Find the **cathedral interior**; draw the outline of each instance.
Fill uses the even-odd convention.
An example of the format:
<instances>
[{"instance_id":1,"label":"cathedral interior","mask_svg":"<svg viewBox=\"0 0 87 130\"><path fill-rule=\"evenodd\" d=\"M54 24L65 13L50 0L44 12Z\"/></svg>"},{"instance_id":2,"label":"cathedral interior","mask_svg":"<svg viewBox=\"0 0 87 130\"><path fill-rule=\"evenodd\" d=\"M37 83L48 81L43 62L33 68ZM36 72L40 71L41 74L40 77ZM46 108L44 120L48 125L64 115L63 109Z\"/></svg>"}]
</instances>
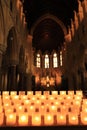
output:
<instances>
[{"instance_id":1,"label":"cathedral interior","mask_svg":"<svg viewBox=\"0 0 87 130\"><path fill-rule=\"evenodd\" d=\"M9 93L10 96L12 92L16 92L19 96L22 91L22 94L26 93L25 95L32 91L35 96L36 92L44 95L45 92L47 92L51 94L48 98L50 101L50 96L52 95L53 91L60 95L61 95L61 91L66 92L67 96L69 91L73 91L76 96L78 90L86 97L87 89L87 0L40 0L42 1L36 0L0 0L0 102L0 107L4 99L3 93L5 92ZM81 123L87 125L87 121L84 122ZM2 126L1 119L0 117L0 126ZM0 111L0 116L2 116L1 113L1 108ZM3 108L3 113L5 111ZM44 121L45 123L45 116ZM31 121L34 123L36 122ZM84 104L84 98L83 101ZM60 103L63 104L63 102ZM56 119L57 121L57 116Z\"/></svg>"}]
</instances>

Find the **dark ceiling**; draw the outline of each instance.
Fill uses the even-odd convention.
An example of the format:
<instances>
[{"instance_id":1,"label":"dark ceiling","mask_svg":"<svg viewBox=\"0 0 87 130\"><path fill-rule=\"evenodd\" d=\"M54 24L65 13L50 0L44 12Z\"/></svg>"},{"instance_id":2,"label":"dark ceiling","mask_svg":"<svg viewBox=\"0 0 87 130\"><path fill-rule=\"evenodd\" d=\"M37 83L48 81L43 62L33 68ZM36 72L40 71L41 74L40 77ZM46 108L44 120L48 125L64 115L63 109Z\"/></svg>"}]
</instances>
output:
<instances>
[{"instance_id":1,"label":"dark ceiling","mask_svg":"<svg viewBox=\"0 0 87 130\"><path fill-rule=\"evenodd\" d=\"M67 28L69 24L70 26L71 17L73 20L73 12L75 9L77 13L78 9L78 0L21 0L23 1L24 11L26 18L29 34L31 29L37 20L42 16L48 13L53 15L57 17L57 18L61 20L66 27ZM39 48L43 52L47 50L52 51L54 49L58 50L63 45L64 41L64 35L63 31L59 25L54 21L51 19L45 19L39 23L36 27L33 34L33 46L37 49L35 50L39 50ZM83 0L79 0L81 1Z\"/></svg>"}]
</instances>

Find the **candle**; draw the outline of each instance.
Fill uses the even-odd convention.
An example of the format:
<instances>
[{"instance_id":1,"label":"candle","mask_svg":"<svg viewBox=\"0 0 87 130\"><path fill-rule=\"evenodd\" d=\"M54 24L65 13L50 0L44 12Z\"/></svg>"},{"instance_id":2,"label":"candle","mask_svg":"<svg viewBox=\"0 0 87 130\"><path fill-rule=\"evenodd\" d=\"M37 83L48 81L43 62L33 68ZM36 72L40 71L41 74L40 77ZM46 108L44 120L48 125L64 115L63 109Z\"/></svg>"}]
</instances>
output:
<instances>
[{"instance_id":1,"label":"candle","mask_svg":"<svg viewBox=\"0 0 87 130\"><path fill-rule=\"evenodd\" d=\"M4 96L9 95L9 91L2 91L2 95Z\"/></svg>"},{"instance_id":2,"label":"candle","mask_svg":"<svg viewBox=\"0 0 87 130\"><path fill-rule=\"evenodd\" d=\"M16 117L16 113L9 113L7 114L6 115L6 125L8 126L12 126L16 125L17 122L15 121L17 120Z\"/></svg>"},{"instance_id":3,"label":"candle","mask_svg":"<svg viewBox=\"0 0 87 130\"><path fill-rule=\"evenodd\" d=\"M49 113L45 113L44 116L44 124L47 125L53 125L54 121L54 116Z\"/></svg>"},{"instance_id":4,"label":"candle","mask_svg":"<svg viewBox=\"0 0 87 130\"><path fill-rule=\"evenodd\" d=\"M37 113L33 113L32 116L32 125L36 126L40 126L41 124L41 115L40 114L36 112Z\"/></svg>"},{"instance_id":5,"label":"candle","mask_svg":"<svg viewBox=\"0 0 87 130\"><path fill-rule=\"evenodd\" d=\"M73 91L68 91L68 95L70 95L74 96L74 91L72 90Z\"/></svg>"},{"instance_id":6,"label":"candle","mask_svg":"<svg viewBox=\"0 0 87 130\"><path fill-rule=\"evenodd\" d=\"M2 113L4 112L0 113L0 126L2 126L4 122L4 113Z\"/></svg>"},{"instance_id":7,"label":"candle","mask_svg":"<svg viewBox=\"0 0 87 130\"><path fill-rule=\"evenodd\" d=\"M79 124L78 115L79 114L69 113L68 116L69 125L78 125Z\"/></svg>"},{"instance_id":8,"label":"candle","mask_svg":"<svg viewBox=\"0 0 87 130\"><path fill-rule=\"evenodd\" d=\"M66 125L66 112L65 114L61 113L57 113L56 117L57 115L57 124L60 125Z\"/></svg>"},{"instance_id":9,"label":"candle","mask_svg":"<svg viewBox=\"0 0 87 130\"><path fill-rule=\"evenodd\" d=\"M17 91L10 91L10 96L12 96L17 95Z\"/></svg>"},{"instance_id":10,"label":"candle","mask_svg":"<svg viewBox=\"0 0 87 130\"><path fill-rule=\"evenodd\" d=\"M80 113L80 118L81 122L83 125L87 125L87 113L83 112Z\"/></svg>"},{"instance_id":11,"label":"candle","mask_svg":"<svg viewBox=\"0 0 87 130\"><path fill-rule=\"evenodd\" d=\"M78 89L76 92L76 95L78 95L82 97L83 97L83 94L81 90L79 91Z\"/></svg>"},{"instance_id":12,"label":"candle","mask_svg":"<svg viewBox=\"0 0 87 130\"><path fill-rule=\"evenodd\" d=\"M24 105L20 105L16 107L15 106L16 112L17 113L21 113L25 112L25 108Z\"/></svg>"},{"instance_id":13,"label":"candle","mask_svg":"<svg viewBox=\"0 0 87 130\"><path fill-rule=\"evenodd\" d=\"M49 108L49 110L51 113L56 115L57 111L57 106L53 105L50 105Z\"/></svg>"},{"instance_id":14,"label":"candle","mask_svg":"<svg viewBox=\"0 0 87 130\"><path fill-rule=\"evenodd\" d=\"M28 126L28 113L19 113L18 116L18 125L21 126Z\"/></svg>"},{"instance_id":15,"label":"candle","mask_svg":"<svg viewBox=\"0 0 87 130\"><path fill-rule=\"evenodd\" d=\"M14 106L10 106L10 107L4 109L5 115L7 115L9 113L13 113L14 111Z\"/></svg>"},{"instance_id":16,"label":"candle","mask_svg":"<svg viewBox=\"0 0 87 130\"><path fill-rule=\"evenodd\" d=\"M52 91L52 95L58 95L58 91Z\"/></svg>"}]
</instances>

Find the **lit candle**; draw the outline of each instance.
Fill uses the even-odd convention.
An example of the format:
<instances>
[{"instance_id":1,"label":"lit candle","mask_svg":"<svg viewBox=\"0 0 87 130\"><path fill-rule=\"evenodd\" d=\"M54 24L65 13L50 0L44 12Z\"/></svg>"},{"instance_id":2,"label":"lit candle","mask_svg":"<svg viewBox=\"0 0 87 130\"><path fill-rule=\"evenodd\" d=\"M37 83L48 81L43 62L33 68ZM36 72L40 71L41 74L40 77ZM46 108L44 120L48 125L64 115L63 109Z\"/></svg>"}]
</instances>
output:
<instances>
[{"instance_id":1,"label":"lit candle","mask_svg":"<svg viewBox=\"0 0 87 130\"><path fill-rule=\"evenodd\" d=\"M16 125L16 119L17 121L16 117L16 113L10 113L6 114L6 125L8 126L12 126Z\"/></svg>"},{"instance_id":2,"label":"lit candle","mask_svg":"<svg viewBox=\"0 0 87 130\"><path fill-rule=\"evenodd\" d=\"M78 114L69 113L68 116L69 125L78 125L78 123L79 125Z\"/></svg>"},{"instance_id":3,"label":"lit candle","mask_svg":"<svg viewBox=\"0 0 87 130\"><path fill-rule=\"evenodd\" d=\"M2 126L4 122L4 113L0 113L0 126Z\"/></svg>"},{"instance_id":4,"label":"lit candle","mask_svg":"<svg viewBox=\"0 0 87 130\"><path fill-rule=\"evenodd\" d=\"M54 123L54 116L49 113L45 113L44 116L44 125L53 125Z\"/></svg>"},{"instance_id":5,"label":"lit candle","mask_svg":"<svg viewBox=\"0 0 87 130\"><path fill-rule=\"evenodd\" d=\"M83 112L81 112L80 115L81 124L86 125L87 125L87 113Z\"/></svg>"},{"instance_id":6,"label":"lit candle","mask_svg":"<svg viewBox=\"0 0 87 130\"><path fill-rule=\"evenodd\" d=\"M18 125L21 126L28 126L28 113L20 113L22 114L18 114Z\"/></svg>"},{"instance_id":7,"label":"lit candle","mask_svg":"<svg viewBox=\"0 0 87 130\"><path fill-rule=\"evenodd\" d=\"M58 113L57 113L56 117L57 115L57 124L60 125L66 125L66 114Z\"/></svg>"},{"instance_id":8,"label":"lit candle","mask_svg":"<svg viewBox=\"0 0 87 130\"><path fill-rule=\"evenodd\" d=\"M10 96L12 96L17 95L17 91L10 91Z\"/></svg>"},{"instance_id":9,"label":"lit candle","mask_svg":"<svg viewBox=\"0 0 87 130\"><path fill-rule=\"evenodd\" d=\"M58 91L52 91L52 95L58 95Z\"/></svg>"},{"instance_id":10,"label":"lit candle","mask_svg":"<svg viewBox=\"0 0 87 130\"><path fill-rule=\"evenodd\" d=\"M10 106L10 107L4 109L5 116L6 115L10 113L13 113L14 111L14 106Z\"/></svg>"},{"instance_id":11,"label":"lit candle","mask_svg":"<svg viewBox=\"0 0 87 130\"><path fill-rule=\"evenodd\" d=\"M40 114L36 112L37 113L33 113L32 116L32 125L36 126L40 126L41 124L41 115Z\"/></svg>"},{"instance_id":12,"label":"lit candle","mask_svg":"<svg viewBox=\"0 0 87 130\"><path fill-rule=\"evenodd\" d=\"M83 94L81 90L79 91L78 89L76 92L76 95L83 97Z\"/></svg>"},{"instance_id":13,"label":"lit candle","mask_svg":"<svg viewBox=\"0 0 87 130\"><path fill-rule=\"evenodd\" d=\"M20 105L16 107L15 106L16 112L17 113L21 113L25 112L25 108L24 105Z\"/></svg>"},{"instance_id":14,"label":"lit candle","mask_svg":"<svg viewBox=\"0 0 87 130\"><path fill-rule=\"evenodd\" d=\"M73 91L68 91L68 95L70 95L74 96L74 91L72 90Z\"/></svg>"},{"instance_id":15,"label":"lit candle","mask_svg":"<svg viewBox=\"0 0 87 130\"><path fill-rule=\"evenodd\" d=\"M9 91L2 91L2 96L4 96L9 95Z\"/></svg>"},{"instance_id":16,"label":"lit candle","mask_svg":"<svg viewBox=\"0 0 87 130\"><path fill-rule=\"evenodd\" d=\"M31 105L27 107L27 112L30 114L28 115L32 115L33 112L35 112L35 106L33 105Z\"/></svg>"},{"instance_id":17,"label":"lit candle","mask_svg":"<svg viewBox=\"0 0 87 130\"><path fill-rule=\"evenodd\" d=\"M49 108L50 113L53 113L51 114L56 115L57 111L57 106L53 105L50 105Z\"/></svg>"}]
</instances>

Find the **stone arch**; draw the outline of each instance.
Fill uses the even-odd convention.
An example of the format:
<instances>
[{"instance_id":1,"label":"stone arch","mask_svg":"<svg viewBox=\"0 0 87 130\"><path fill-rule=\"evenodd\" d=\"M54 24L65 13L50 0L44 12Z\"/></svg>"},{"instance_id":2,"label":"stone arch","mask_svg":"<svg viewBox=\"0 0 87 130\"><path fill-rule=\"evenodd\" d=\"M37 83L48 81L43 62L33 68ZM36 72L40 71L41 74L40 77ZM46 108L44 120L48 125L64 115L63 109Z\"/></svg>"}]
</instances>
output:
<instances>
[{"instance_id":1,"label":"stone arch","mask_svg":"<svg viewBox=\"0 0 87 130\"><path fill-rule=\"evenodd\" d=\"M33 37L33 33L38 24L45 19L49 19L47 18L51 19L57 23L61 28L63 30L64 36L67 35L67 30L65 26L61 20L60 20L55 16L51 14L47 14L49 13L46 14L42 16L37 20L33 26L30 31L30 33Z\"/></svg>"}]
</instances>

